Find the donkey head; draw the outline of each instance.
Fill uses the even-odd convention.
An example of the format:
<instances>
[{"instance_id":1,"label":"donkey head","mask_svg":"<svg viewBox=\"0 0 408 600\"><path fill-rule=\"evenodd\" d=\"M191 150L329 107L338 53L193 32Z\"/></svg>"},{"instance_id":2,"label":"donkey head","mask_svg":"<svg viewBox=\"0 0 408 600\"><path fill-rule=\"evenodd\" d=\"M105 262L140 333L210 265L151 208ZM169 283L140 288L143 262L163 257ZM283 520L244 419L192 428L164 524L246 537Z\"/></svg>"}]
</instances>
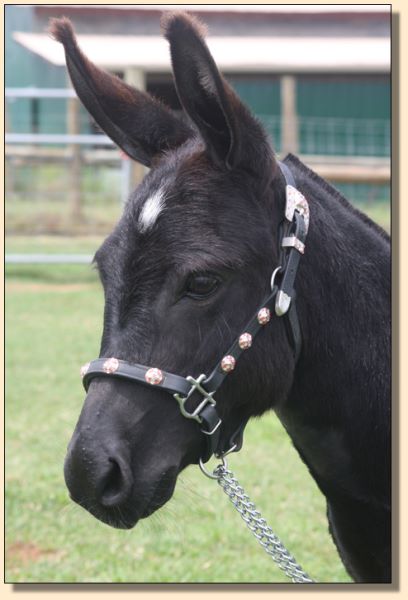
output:
<instances>
[{"instance_id":1,"label":"donkey head","mask_svg":"<svg viewBox=\"0 0 408 600\"><path fill-rule=\"evenodd\" d=\"M96 67L79 50L70 22L65 19L52 22L52 34L64 45L68 68L77 94L97 123L130 157L152 168L129 200L118 224L96 253L95 260L104 289L105 299L104 327L100 355L152 366L184 376L210 372L267 294L271 273L278 261L277 230L284 211L284 184L265 133L219 72L203 38L201 26L190 16L178 13L165 16L163 27L170 46L175 83L184 113L179 117L147 94L141 92ZM177 402L165 391L124 380L101 377L92 381L69 448L65 464L65 478L72 497L98 518L114 526L128 528L160 507L171 497L179 471L200 459L205 442L197 422L182 417ZM271 329L260 332L257 342L242 358L222 386L216 403L223 422L221 436L229 436L241 423L277 404L288 394L293 366L293 357L280 319Z\"/></svg>"}]
</instances>

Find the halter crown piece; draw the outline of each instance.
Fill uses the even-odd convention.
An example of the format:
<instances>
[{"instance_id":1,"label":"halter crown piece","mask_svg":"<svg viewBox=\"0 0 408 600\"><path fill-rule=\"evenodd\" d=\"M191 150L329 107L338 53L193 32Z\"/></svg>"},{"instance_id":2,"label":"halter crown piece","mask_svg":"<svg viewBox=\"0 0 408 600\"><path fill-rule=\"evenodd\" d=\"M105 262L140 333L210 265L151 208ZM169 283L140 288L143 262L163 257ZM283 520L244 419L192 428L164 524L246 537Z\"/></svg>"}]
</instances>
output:
<instances>
[{"instance_id":1,"label":"halter crown piece","mask_svg":"<svg viewBox=\"0 0 408 600\"><path fill-rule=\"evenodd\" d=\"M202 374L195 378L191 376L184 377L164 371L159 368L130 363L116 358L99 358L88 363L81 368L81 375L86 392L92 380L97 377L116 377L163 389L171 394L178 403L183 416L198 422L206 439L206 454L200 459L205 464L213 454L219 457L241 449L246 421L222 444L220 440L220 427L222 422L217 412L215 394L229 373L233 371L241 354L250 349L258 332L270 323L272 314L279 317L286 316L285 321L288 335L296 361L299 355L301 346L300 328L295 303L295 294L294 285L300 258L304 253L309 221L309 208L306 199L296 187L294 178L288 166L280 161L279 165L286 182L286 196L285 217L280 234L280 265L274 271L271 278L271 292L226 353L219 361L209 376ZM280 276L280 284L275 286L275 280L278 272ZM198 398L198 402L192 402Z\"/></svg>"}]
</instances>

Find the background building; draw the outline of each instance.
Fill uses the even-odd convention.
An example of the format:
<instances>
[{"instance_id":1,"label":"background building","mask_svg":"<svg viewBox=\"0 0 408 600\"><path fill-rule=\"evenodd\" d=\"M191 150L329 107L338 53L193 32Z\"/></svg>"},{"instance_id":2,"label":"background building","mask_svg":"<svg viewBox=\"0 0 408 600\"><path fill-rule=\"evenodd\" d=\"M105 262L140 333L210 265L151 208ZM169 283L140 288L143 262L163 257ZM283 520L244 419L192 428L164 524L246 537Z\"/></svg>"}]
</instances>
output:
<instances>
[{"instance_id":1,"label":"background building","mask_svg":"<svg viewBox=\"0 0 408 600\"><path fill-rule=\"evenodd\" d=\"M266 126L276 150L283 154L289 151L299 154L305 161L356 200L388 198L390 141L390 5L265 5L201 5L184 5L208 26L208 43L221 70L242 98ZM65 15L73 21L81 47L94 62L137 86L153 93L175 109L180 109L172 80L168 47L160 32L160 15L166 6L114 5L110 6L62 5L10 6L6 7L6 88L64 88L69 86L62 47L51 39L47 32L49 18ZM6 126L9 133L19 134L99 133L83 106L75 108L78 114L73 120L68 108L76 105L65 98L29 97L8 97L6 105ZM9 145L9 157L17 151Z\"/></svg>"}]
</instances>

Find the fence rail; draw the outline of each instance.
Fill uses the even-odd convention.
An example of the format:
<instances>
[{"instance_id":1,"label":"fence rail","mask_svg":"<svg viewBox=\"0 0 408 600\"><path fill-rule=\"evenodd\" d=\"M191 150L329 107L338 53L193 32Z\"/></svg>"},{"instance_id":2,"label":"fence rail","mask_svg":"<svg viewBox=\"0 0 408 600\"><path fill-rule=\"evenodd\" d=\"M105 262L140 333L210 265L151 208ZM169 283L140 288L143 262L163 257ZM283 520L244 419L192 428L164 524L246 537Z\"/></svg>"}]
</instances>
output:
<instances>
[{"instance_id":1,"label":"fence rail","mask_svg":"<svg viewBox=\"0 0 408 600\"><path fill-rule=\"evenodd\" d=\"M95 146L105 145L114 146L114 144L108 136L96 134L63 134L15 133L5 133L5 144L23 144L40 145L44 144L49 145L64 145L69 144Z\"/></svg>"},{"instance_id":2,"label":"fence rail","mask_svg":"<svg viewBox=\"0 0 408 600\"><path fill-rule=\"evenodd\" d=\"M83 234L89 232L106 233L121 210L119 199L124 203L145 172L144 168L127 158L106 135L92 132L91 124L80 121L85 115L72 88L55 89L30 87L26 88L5 88L6 103L11 109L15 101L25 103L32 98L31 108L36 120L25 125L18 121L19 132L7 130L8 125L6 112L5 156L6 216L8 233L72 233ZM389 121L378 119L341 119L325 117L305 117L295 114L291 120L282 108L282 115L257 115L271 136L273 145L279 155L284 147L300 156L302 160L320 175L346 191L351 199L372 201L389 197L390 166L389 161L390 133ZM65 99L66 112L65 133L63 120L51 119L52 115L61 117L61 110L52 108ZM32 260L36 262L56 262L64 258L36 256ZM288 147L288 138L284 131L290 121L293 146ZM42 99L56 99L42 109ZM7 262L19 262L20 258L10 255ZM52 129L58 121L59 126L56 134ZM44 122L49 132L41 132ZM40 113L44 117L46 121L37 120ZM34 121L38 129L31 131Z\"/></svg>"},{"instance_id":3,"label":"fence rail","mask_svg":"<svg viewBox=\"0 0 408 600\"><path fill-rule=\"evenodd\" d=\"M11 98L64 98L62 99L76 98L77 94L73 88L47 88L27 87L25 88L5 88L5 97L10 99Z\"/></svg>"},{"instance_id":4,"label":"fence rail","mask_svg":"<svg viewBox=\"0 0 408 600\"><path fill-rule=\"evenodd\" d=\"M5 254L5 260L6 264L87 264L91 264L93 258L92 255L80 254L29 254L25 253L19 254L14 253L12 254Z\"/></svg>"}]
</instances>

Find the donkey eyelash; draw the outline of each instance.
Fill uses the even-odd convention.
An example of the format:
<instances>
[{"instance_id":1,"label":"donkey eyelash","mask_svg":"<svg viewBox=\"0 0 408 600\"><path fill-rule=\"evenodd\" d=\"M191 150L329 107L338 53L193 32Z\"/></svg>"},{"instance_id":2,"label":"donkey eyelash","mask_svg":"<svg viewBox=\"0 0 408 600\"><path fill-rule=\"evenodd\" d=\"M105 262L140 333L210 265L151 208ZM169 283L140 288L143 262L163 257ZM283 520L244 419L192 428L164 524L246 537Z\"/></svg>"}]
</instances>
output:
<instances>
[{"instance_id":1,"label":"donkey eyelash","mask_svg":"<svg viewBox=\"0 0 408 600\"><path fill-rule=\"evenodd\" d=\"M210 272L195 272L186 277L184 281L181 297L187 297L198 300L203 300L208 298L214 294L218 289L222 282L222 278L218 274Z\"/></svg>"}]
</instances>

